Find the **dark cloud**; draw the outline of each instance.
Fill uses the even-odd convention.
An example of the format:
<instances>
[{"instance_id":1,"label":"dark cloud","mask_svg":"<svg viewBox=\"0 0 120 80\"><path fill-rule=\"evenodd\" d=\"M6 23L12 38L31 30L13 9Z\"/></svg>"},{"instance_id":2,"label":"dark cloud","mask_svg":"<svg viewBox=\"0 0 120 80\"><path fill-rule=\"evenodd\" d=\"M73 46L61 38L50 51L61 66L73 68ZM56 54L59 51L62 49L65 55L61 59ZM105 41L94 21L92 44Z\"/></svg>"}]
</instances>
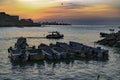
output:
<instances>
[{"instance_id":1,"label":"dark cloud","mask_svg":"<svg viewBox=\"0 0 120 80\"><path fill-rule=\"evenodd\" d=\"M84 5L76 3L63 3L63 5L52 7L50 7L52 8L43 12L48 13L59 13L57 14L61 13L70 14L68 13L72 14L73 12L73 14L78 12L72 11L75 9L79 9L91 6L92 5ZM65 13L65 11L66 11L66 12Z\"/></svg>"},{"instance_id":2,"label":"dark cloud","mask_svg":"<svg viewBox=\"0 0 120 80\"><path fill-rule=\"evenodd\" d=\"M86 5L75 3L65 3L63 6L63 8L69 9L73 9L80 8L88 7L88 5Z\"/></svg>"}]
</instances>

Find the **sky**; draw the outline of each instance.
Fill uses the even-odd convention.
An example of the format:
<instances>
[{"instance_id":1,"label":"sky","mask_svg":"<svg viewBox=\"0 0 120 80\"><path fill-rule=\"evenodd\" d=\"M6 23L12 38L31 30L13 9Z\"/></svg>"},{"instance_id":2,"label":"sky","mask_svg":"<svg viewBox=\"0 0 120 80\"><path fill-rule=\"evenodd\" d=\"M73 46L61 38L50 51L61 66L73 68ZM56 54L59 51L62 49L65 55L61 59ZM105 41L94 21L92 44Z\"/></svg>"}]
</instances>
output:
<instances>
[{"instance_id":1,"label":"sky","mask_svg":"<svg viewBox=\"0 0 120 80\"><path fill-rule=\"evenodd\" d=\"M0 12L5 12L12 15L19 15L21 19L22 18L30 18L34 20L35 21L51 21L66 22L74 24L120 24L120 0L0 0Z\"/></svg>"}]
</instances>

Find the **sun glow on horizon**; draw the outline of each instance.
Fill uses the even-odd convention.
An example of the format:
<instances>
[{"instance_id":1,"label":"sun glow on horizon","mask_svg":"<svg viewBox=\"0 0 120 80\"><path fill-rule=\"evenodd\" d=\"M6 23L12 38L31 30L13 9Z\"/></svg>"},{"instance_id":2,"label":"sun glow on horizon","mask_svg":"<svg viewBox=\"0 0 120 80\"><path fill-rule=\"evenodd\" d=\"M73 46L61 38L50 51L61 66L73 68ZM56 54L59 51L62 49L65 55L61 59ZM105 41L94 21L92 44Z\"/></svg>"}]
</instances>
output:
<instances>
[{"instance_id":1,"label":"sun glow on horizon","mask_svg":"<svg viewBox=\"0 0 120 80\"><path fill-rule=\"evenodd\" d=\"M119 16L120 10L118 5L112 5L113 1L110 5L108 0L3 0L1 1L0 2L0 12L4 12L3 11L9 14L18 15L21 17L19 18L30 18L35 20L52 19L76 19L81 18L79 19L94 18L120 18L120 14ZM14 1L14 5L13 3ZM117 0L116 1L117 3Z\"/></svg>"}]
</instances>

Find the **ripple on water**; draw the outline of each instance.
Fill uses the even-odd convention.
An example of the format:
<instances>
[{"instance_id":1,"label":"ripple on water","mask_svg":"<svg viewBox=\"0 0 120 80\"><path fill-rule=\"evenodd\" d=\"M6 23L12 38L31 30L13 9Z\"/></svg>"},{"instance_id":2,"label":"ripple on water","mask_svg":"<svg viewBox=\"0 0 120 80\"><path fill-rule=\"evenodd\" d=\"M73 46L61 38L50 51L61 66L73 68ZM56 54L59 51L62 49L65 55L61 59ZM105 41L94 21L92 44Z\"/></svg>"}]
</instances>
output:
<instances>
[{"instance_id":1,"label":"ripple on water","mask_svg":"<svg viewBox=\"0 0 120 80\"><path fill-rule=\"evenodd\" d=\"M89 60L91 61L80 60L61 62L45 62L47 61L41 62L32 63L20 64L14 64L9 61L8 56L7 50L10 46L14 46L14 42L15 43L17 38L22 36L27 37L28 43L31 45L39 45L40 43L44 43L48 44L52 42L53 43L58 42L56 41L61 41L65 42L74 41L80 42L89 45L94 46L93 42L99 40L99 32L103 32L103 29L106 33L111 27L110 26L98 25L91 25L93 26L87 25L77 25L79 26L72 25L74 26L69 26L69 28L64 26L60 27L55 26L40 28L4 28L0 29L0 80L96 80L98 75L100 75L100 80L120 80L120 49L107 47L108 46L101 46L101 47L109 50L110 52L110 56L108 61L97 61ZM38 37L43 37L45 36L43 34L47 35L48 33L49 32L54 30L58 30L64 34L65 36L65 38L60 40L52 40L42 39ZM95 46L99 46L101 45L97 45ZM116 26L115 29L117 29Z\"/></svg>"}]
</instances>

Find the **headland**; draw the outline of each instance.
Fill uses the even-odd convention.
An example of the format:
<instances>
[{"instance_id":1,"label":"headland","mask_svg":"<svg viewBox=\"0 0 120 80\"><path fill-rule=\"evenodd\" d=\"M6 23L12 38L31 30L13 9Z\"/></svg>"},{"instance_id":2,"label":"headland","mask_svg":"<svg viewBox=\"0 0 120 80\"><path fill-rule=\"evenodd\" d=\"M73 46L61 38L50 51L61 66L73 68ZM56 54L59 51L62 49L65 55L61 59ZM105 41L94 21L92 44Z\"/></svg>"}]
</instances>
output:
<instances>
[{"instance_id":1,"label":"headland","mask_svg":"<svg viewBox=\"0 0 120 80\"><path fill-rule=\"evenodd\" d=\"M10 15L4 12L0 12L0 27L40 27L42 25L70 25L72 24L65 23L61 22L63 23L58 22L54 21L56 22L41 22L43 23L39 22L35 22L31 19L20 19L18 15Z\"/></svg>"}]
</instances>

